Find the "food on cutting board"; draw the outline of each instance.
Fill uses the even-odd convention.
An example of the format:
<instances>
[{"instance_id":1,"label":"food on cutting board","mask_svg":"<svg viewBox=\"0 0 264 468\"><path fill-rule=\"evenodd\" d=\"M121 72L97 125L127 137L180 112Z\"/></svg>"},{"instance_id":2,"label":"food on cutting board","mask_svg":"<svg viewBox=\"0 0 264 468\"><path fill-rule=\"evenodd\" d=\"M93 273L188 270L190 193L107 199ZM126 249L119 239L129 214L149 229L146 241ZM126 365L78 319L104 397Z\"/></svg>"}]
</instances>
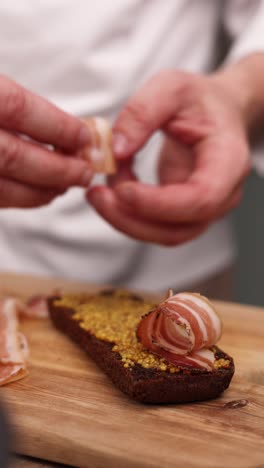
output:
<instances>
[{"instance_id":1,"label":"food on cutting board","mask_svg":"<svg viewBox=\"0 0 264 468\"><path fill-rule=\"evenodd\" d=\"M19 310L19 303L17 303L15 299L8 298L0 300L0 386L22 378L27 374L26 365L26 361L28 357L28 348L25 336L19 332L19 322L18 318Z\"/></svg>"},{"instance_id":2,"label":"food on cutting board","mask_svg":"<svg viewBox=\"0 0 264 468\"><path fill-rule=\"evenodd\" d=\"M82 153L82 157L88 161L91 165L93 170L97 173L112 174L116 172L116 166L114 157L112 149L112 131L108 121L100 117L92 117L84 120L86 124L90 131L91 140Z\"/></svg>"},{"instance_id":3,"label":"food on cutting board","mask_svg":"<svg viewBox=\"0 0 264 468\"><path fill-rule=\"evenodd\" d=\"M49 315L47 296L43 295L34 295L29 298L24 306L22 311L21 312L22 317L29 318L36 318L43 319L48 317Z\"/></svg>"},{"instance_id":4,"label":"food on cutting board","mask_svg":"<svg viewBox=\"0 0 264 468\"><path fill-rule=\"evenodd\" d=\"M213 307L207 299L197 294L185 293L174 295L170 294L166 300L159 304L144 300L139 296L119 290L110 290L98 294L76 295L66 295L52 298L49 302L51 318L57 328L73 339L80 347L84 349L105 372L119 389L132 398L145 403L175 403L199 401L217 397L228 387L234 373L234 364L233 359L217 347L216 343L221 335L221 322Z\"/></svg>"},{"instance_id":5,"label":"food on cutting board","mask_svg":"<svg viewBox=\"0 0 264 468\"><path fill-rule=\"evenodd\" d=\"M44 296L34 296L25 302L16 298L7 297L0 300L0 386L4 385L23 378L28 374L27 367L27 362L29 354L29 350L26 337L19 331L19 320L22 318L48 318L48 311L47 298Z\"/></svg>"},{"instance_id":6,"label":"food on cutting board","mask_svg":"<svg viewBox=\"0 0 264 468\"><path fill-rule=\"evenodd\" d=\"M190 293L171 294L159 304L144 300L139 296L120 290L110 290L97 294L56 296L49 300L50 315L56 327L63 331L81 346L97 363L123 392L135 399L147 403L177 403L204 400L217 397L228 387L234 372L234 360L215 345L221 336L221 322L211 303L204 297L198 294ZM26 338L19 330L19 318L46 318L48 314L47 296L39 295L30 298L25 302L15 298L3 298L0 302L0 386L22 378L27 374L27 361L29 352Z\"/></svg>"}]
</instances>

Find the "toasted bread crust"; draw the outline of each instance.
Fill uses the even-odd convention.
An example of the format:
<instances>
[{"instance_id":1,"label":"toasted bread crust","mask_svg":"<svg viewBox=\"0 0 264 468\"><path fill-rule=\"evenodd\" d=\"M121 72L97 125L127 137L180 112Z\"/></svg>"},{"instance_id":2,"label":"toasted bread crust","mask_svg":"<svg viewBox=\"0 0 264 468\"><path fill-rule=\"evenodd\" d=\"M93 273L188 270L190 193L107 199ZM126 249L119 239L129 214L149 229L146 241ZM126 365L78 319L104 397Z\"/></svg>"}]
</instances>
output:
<instances>
[{"instance_id":1,"label":"toasted bread crust","mask_svg":"<svg viewBox=\"0 0 264 468\"><path fill-rule=\"evenodd\" d=\"M49 301L50 317L56 328L63 332L79 345L97 364L109 377L118 388L131 398L144 403L160 404L165 403L183 403L206 400L218 397L229 385L234 373L234 364L233 359L218 348L216 348L216 357L230 360L229 368L220 368L210 372L202 370L190 370L184 369L179 372L173 374L159 370L143 368L138 364L131 368L125 368L118 353L111 350L114 344L97 339L87 331L80 327L79 322L72 317L75 310L56 305L53 297Z\"/></svg>"}]
</instances>

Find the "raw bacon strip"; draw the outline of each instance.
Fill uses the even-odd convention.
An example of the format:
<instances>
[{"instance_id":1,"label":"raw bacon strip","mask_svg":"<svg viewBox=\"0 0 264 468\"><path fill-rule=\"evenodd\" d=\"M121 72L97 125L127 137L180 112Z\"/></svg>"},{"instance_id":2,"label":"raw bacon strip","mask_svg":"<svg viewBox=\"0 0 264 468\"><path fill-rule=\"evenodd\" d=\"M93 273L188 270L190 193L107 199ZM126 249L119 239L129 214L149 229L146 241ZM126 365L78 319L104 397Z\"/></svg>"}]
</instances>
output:
<instances>
[{"instance_id":1,"label":"raw bacon strip","mask_svg":"<svg viewBox=\"0 0 264 468\"><path fill-rule=\"evenodd\" d=\"M29 355L29 349L27 340L25 336L25 335L20 332L18 334L18 338L20 346L21 353L24 360L24 362L28 359Z\"/></svg>"},{"instance_id":2,"label":"raw bacon strip","mask_svg":"<svg viewBox=\"0 0 264 468\"><path fill-rule=\"evenodd\" d=\"M27 373L25 362L29 354L28 349L27 341L24 335L18 331L18 314L21 306L20 302L15 299L8 298L6 299L0 300L0 385L6 384L24 377Z\"/></svg>"},{"instance_id":3,"label":"raw bacon strip","mask_svg":"<svg viewBox=\"0 0 264 468\"><path fill-rule=\"evenodd\" d=\"M214 358L214 353L208 349L217 342L221 335L221 322L215 311L209 301L204 297L198 294L186 293L179 294L170 296L142 319L138 326L137 333L138 338L145 348L163 357L175 365L203 368L209 370L213 368Z\"/></svg>"},{"instance_id":4,"label":"raw bacon strip","mask_svg":"<svg viewBox=\"0 0 264 468\"><path fill-rule=\"evenodd\" d=\"M215 355L212 350L206 349L200 350L192 354L184 356L182 355L178 355L173 353L167 352L160 348L155 354L157 354L164 358L173 365L177 367L205 369L209 371L214 368Z\"/></svg>"},{"instance_id":5,"label":"raw bacon strip","mask_svg":"<svg viewBox=\"0 0 264 468\"><path fill-rule=\"evenodd\" d=\"M167 299L172 311L182 310L182 316L189 321L189 324L195 335L195 340L193 344L193 350L201 349L203 347L210 347L218 341L221 335L221 322L216 312L208 300L204 297L198 294L186 293L181 293Z\"/></svg>"},{"instance_id":6,"label":"raw bacon strip","mask_svg":"<svg viewBox=\"0 0 264 468\"><path fill-rule=\"evenodd\" d=\"M152 332L156 318L157 318L157 311L158 310L154 309L144 316L139 324L137 331L137 335L139 339L142 343L143 345L146 349L150 349L153 347Z\"/></svg>"},{"instance_id":7,"label":"raw bacon strip","mask_svg":"<svg viewBox=\"0 0 264 468\"><path fill-rule=\"evenodd\" d=\"M43 319L48 317L49 315L47 297L43 295L37 295L29 298L26 303L22 302L20 299L14 298L8 298L4 299L12 301L12 306L17 315L21 318L34 318Z\"/></svg>"},{"instance_id":8,"label":"raw bacon strip","mask_svg":"<svg viewBox=\"0 0 264 468\"><path fill-rule=\"evenodd\" d=\"M87 160L91 163L93 170L98 173L112 174L116 172L116 167L112 149L112 134L111 129L108 122L104 119L99 117L95 117L86 119L84 119L90 131L91 143L87 145L83 152L83 158Z\"/></svg>"},{"instance_id":9,"label":"raw bacon strip","mask_svg":"<svg viewBox=\"0 0 264 468\"><path fill-rule=\"evenodd\" d=\"M37 295L30 298L29 298L23 311L21 309L21 314L23 317L34 318L47 318L49 315L47 297L43 295Z\"/></svg>"},{"instance_id":10,"label":"raw bacon strip","mask_svg":"<svg viewBox=\"0 0 264 468\"><path fill-rule=\"evenodd\" d=\"M164 311L161 312L155 324L155 327L152 334L153 342L156 343L165 350L180 354L186 354L186 350L189 346L189 342L194 339L192 330L188 328L188 323L183 317L181 326L173 320L170 315L170 310L168 309L166 314L164 317ZM177 342L177 349L176 346L176 340Z\"/></svg>"},{"instance_id":11,"label":"raw bacon strip","mask_svg":"<svg viewBox=\"0 0 264 468\"><path fill-rule=\"evenodd\" d=\"M0 302L0 364L6 364L10 363L20 364L24 362L23 351L21 345L21 336L18 331L18 326L17 311L16 300L12 299L5 299Z\"/></svg>"},{"instance_id":12,"label":"raw bacon strip","mask_svg":"<svg viewBox=\"0 0 264 468\"><path fill-rule=\"evenodd\" d=\"M23 378L27 375L28 375L28 372L24 364L15 364L1 365L0 363L0 386L5 385L7 384Z\"/></svg>"}]
</instances>

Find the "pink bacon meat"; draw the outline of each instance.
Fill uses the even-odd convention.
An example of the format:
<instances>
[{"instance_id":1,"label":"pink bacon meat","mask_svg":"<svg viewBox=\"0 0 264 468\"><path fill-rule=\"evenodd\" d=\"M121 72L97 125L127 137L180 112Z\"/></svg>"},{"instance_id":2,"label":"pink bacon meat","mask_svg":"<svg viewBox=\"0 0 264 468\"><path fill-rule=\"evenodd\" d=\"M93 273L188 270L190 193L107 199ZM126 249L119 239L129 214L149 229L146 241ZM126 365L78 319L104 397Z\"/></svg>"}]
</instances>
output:
<instances>
[{"instance_id":1,"label":"pink bacon meat","mask_svg":"<svg viewBox=\"0 0 264 468\"><path fill-rule=\"evenodd\" d=\"M90 131L90 135L91 141L84 149L82 155L83 159L87 160L91 166L94 172L98 173L109 174L114 174L116 171L116 166L114 157L112 149L112 131L108 121L100 117L92 117L84 120L87 126Z\"/></svg>"},{"instance_id":2,"label":"pink bacon meat","mask_svg":"<svg viewBox=\"0 0 264 468\"><path fill-rule=\"evenodd\" d=\"M40 319L48 318L49 314L47 296L43 295L36 295L29 298L24 308L21 312L21 316L24 317Z\"/></svg>"},{"instance_id":3,"label":"pink bacon meat","mask_svg":"<svg viewBox=\"0 0 264 468\"><path fill-rule=\"evenodd\" d=\"M215 358L214 353L209 348L213 346L219 339L221 335L221 322L213 307L207 299L199 294L191 293L180 293L171 296L142 318L137 330L137 335L139 340L146 349L165 358L169 362L177 366L181 366L191 368L200 368L209 370L213 369Z\"/></svg>"},{"instance_id":4,"label":"pink bacon meat","mask_svg":"<svg viewBox=\"0 0 264 468\"><path fill-rule=\"evenodd\" d=\"M7 298L0 301L0 385L3 385L19 379L23 377L27 374L26 365L26 360L28 356L28 347L26 339L24 335L18 331L18 316L20 305L16 299Z\"/></svg>"}]
</instances>

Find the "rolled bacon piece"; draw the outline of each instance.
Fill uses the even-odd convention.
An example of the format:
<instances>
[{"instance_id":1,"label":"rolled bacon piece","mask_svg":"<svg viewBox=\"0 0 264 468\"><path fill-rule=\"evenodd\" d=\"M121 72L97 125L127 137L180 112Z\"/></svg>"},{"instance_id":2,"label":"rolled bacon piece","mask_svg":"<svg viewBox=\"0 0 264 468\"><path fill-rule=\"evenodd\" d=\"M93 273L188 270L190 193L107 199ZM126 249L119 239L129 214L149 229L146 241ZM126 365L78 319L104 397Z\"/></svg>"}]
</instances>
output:
<instances>
[{"instance_id":1,"label":"rolled bacon piece","mask_svg":"<svg viewBox=\"0 0 264 468\"><path fill-rule=\"evenodd\" d=\"M17 298L7 297L0 300L0 386L5 385L14 381L22 378L28 374L26 364L29 354L29 350L26 338L19 330L19 318L26 318L43 319L48 317L48 308L47 297L43 295L39 295L30 297L26 303Z\"/></svg>"},{"instance_id":2,"label":"rolled bacon piece","mask_svg":"<svg viewBox=\"0 0 264 468\"><path fill-rule=\"evenodd\" d=\"M100 117L91 117L84 120L90 131L91 143L87 145L82 154L84 159L86 159L91 165L93 170L97 173L112 174L116 172L116 166L113 154L112 147L112 133L111 128L107 120Z\"/></svg>"},{"instance_id":3,"label":"rolled bacon piece","mask_svg":"<svg viewBox=\"0 0 264 468\"><path fill-rule=\"evenodd\" d=\"M20 303L15 299L8 298L0 300L0 386L22 378L27 374L26 365L26 360L28 356L28 347L26 338L18 329L18 315L20 311Z\"/></svg>"},{"instance_id":4,"label":"rolled bacon piece","mask_svg":"<svg viewBox=\"0 0 264 468\"><path fill-rule=\"evenodd\" d=\"M220 338L222 329L221 322L213 307L205 297L195 293L180 293L171 296L142 318L138 326L137 333L137 337L144 347L150 351L163 357L169 362L177 366L196 368L203 368L209 370L213 369L214 359L215 361L214 353L209 348L213 346Z\"/></svg>"},{"instance_id":5,"label":"rolled bacon piece","mask_svg":"<svg viewBox=\"0 0 264 468\"><path fill-rule=\"evenodd\" d=\"M6 309L10 308L12 310L11 315L16 315L20 319L28 318L37 319L44 319L48 318L49 314L48 307L48 296L39 294L40 295L35 295L30 297L25 302L20 299L13 297L7 297L4 299L0 300L0 304L4 304L4 300Z\"/></svg>"},{"instance_id":6,"label":"rolled bacon piece","mask_svg":"<svg viewBox=\"0 0 264 468\"><path fill-rule=\"evenodd\" d=\"M7 299L1 300L0 305L0 364L20 364L24 362L24 357L25 339L23 335L18 331L18 325L17 310L16 299Z\"/></svg>"}]
</instances>

